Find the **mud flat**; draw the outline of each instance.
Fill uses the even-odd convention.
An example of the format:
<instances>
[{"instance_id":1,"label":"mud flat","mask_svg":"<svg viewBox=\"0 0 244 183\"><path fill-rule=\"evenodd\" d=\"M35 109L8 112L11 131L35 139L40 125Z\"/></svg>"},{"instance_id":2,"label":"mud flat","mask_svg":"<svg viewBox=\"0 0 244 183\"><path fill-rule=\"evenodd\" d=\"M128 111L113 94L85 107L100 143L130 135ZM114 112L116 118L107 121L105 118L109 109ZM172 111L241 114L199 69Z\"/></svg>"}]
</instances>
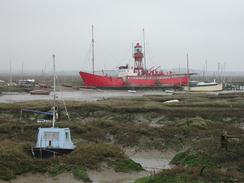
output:
<instances>
[{"instance_id":1,"label":"mud flat","mask_svg":"<svg viewBox=\"0 0 244 183\"><path fill-rule=\"evenodd\" d=\"M173 151L168 150L164 152L157 150L138 150L135 148L127 148L126 150L126 154L134 161L141 164L143 168L147 171L152 173L156 173L163 169L168 169L172 167L170 164L169 164L173 157L175 156L176 152L172 150Z\"/></svg>"},{"instance_id":2,"label":"mud flat","mask_svg":"<svg viewBox=\"0 0 244 183\"><path fill-rule=\"evenodd\" d=\"M78 91L74 90L58 92L57 93L58 98L66 100L79 101L94 101L109 98L123 97L126 98L139 97L145 95L164 95L165 93L160 90L144 91L139 91L135 93L130 93L126 90L122 91L116 90L99 90L87 89L83 89ZM51 100L52 94L48 95L31 95L28 93L23 93L9 92L2 95L0 95L0 103L7 103L22 102L26 101L45 100Z\"/></svg>"},{"instance_id":3,"label":"mud flat","mask_svg":"<svg viewBox=\"0 0 244 183\"><path fill-rule=\"evenodd\" d=\"M150 175L149 172L143 171L139 172L127 173L115 172L114 170L110 169L105 169L107 170L97 171L89 171L88 174L93 183L132 183L136 180L142 177Z\"/></svg>"},{"instance_id":4,"label":"mud flat","mask_svg":"<svg viewBox=\"0 0 244 183\"><path fill-rule=\"evenodd\" d=\"M40 183L80 183L83 181L76 180L71 173L63 173L55 177L51 177L46 174L42 174L36 173L37 174L28 173L23 175L17 176L17 178L16 179L9 181L1 181L0 179L0 183L34 183L34 182L38 183L42 182Z\"/></svg>"},{"instance_id":5,"label":"mud flat","mask_svg":"<svg viewBox=\"0 0 244 183\"><path fill-rule=\"evenodd\" d=\"M88 171L88 174L90 178L93 183L132 183L136 180L142 177L150 175L149 173L144 171L135 173L127 173L115 172L114 170L110 169L103 169L105 170L97 171ZM40 183L38 182L47 183L83 183L83 181L81 180L77 180L71 173L67 172L68 173L63 173L54 177L48 176L47 174L43 174L35 173L37 174L28 173L23 175L17 176L17 178L13 180L9 181L6 181L0 180L0 183L33 183L35 182Z\"/></svg>"}]
</instances>

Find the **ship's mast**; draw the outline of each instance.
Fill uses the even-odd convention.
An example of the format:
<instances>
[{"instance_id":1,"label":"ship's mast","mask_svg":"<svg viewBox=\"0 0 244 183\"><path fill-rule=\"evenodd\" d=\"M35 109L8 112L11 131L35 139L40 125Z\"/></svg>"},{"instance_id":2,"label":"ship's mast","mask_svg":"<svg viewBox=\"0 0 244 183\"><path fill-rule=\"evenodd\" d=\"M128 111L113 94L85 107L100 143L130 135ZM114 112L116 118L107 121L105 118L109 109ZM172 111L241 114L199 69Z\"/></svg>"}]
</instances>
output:
<instances>
[{"instance_id":1,"label":"ship's mast","mask_svg":"<svg viewBox=\"0 0 244 183\"><path fill-rule=\"evenodd\" d=\"M146 53L145 40L145 34L144 27L142 31L143 31L143 42L144 50L143 48L144 60L144 69L147 70L146 61Z\"/></svg>"},{"instance_id":2,"label":"ship's mast","mask_svg":"<svg viewBox=\"0 0 244 183\"><path fill-rule=\"evenodd\" d=\"M189 61L188 52L186 56L187 58L187 76L189 81L188 82L188 92L190 92L190 80L189 67Z\"/></svg>"},{"instance_id":3,"label":"ship's mast","mask_svg":"<svg viewBox=\"0 0 244 183\"><path fill-rule=\"evenodd\" d=\"M94 27L92 24L92 71L94 75Z\"/></svg>"},{"instance_id":4,"label":"ship's mast","mask_svg":"<svg viewBox=\"0 0 244 183\"><path fill-rule=\"evenodd\" d=\"M208 81L208 63L206 59L205 62L205 81Z\"/></svg>"},{"instance_id":5,"label":"ship's mast","mask_svg":"<svg viewBox=\"0 0 244 183\"><path fill-rule=\"evenodd\" d=\"M54 84L53 89L53 103L54 101L53 108L53 122L52 126L54 129L56 117L56 79L55 64L55 54L53 54L53 86Z\"/></svg>"},{"instance_id":6,"label":"ship's mast","mask_svg":"<svg viewBox=\"0 0 244 183\"><path fill-rule=\"evenodd\" d=\"M10 74L9 78L10 76L10 82L9 80L11 86L12 84L12 61L11 60L9 61L10 67Z\"/></svg>"}]
</instances>

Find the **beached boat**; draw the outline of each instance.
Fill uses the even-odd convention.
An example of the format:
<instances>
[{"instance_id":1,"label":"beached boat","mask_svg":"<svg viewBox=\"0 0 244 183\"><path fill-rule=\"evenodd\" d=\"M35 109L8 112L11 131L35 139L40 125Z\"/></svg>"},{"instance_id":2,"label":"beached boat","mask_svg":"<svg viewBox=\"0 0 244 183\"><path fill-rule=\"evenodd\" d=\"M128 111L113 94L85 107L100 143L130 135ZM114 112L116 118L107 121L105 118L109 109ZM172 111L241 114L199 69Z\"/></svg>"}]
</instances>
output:
<instances>
[{"instance_id":1,"label":"beached boat","mask_svg":"<svg viewBox=\"0 0 244 183\"><path fill-rule=\"evenodd\" d=\"M38 132L37 139L35 146L31 148L31 152L34 157L49 158L58 155L66 154L71 152L75 149L75 145L73 143L71 139L71 135L70 130L69 128L61 128L55 127L55 123L57 115L56 108L55 104L56 104L56 89L55 68L55 55L53 55L53 60L54 74L53 81L54 79L53 100L54 104L52 110L53 116L52 114L53 119L52 123L52 127L48 128L38 128Z\"/></svg>"}]
</instances>

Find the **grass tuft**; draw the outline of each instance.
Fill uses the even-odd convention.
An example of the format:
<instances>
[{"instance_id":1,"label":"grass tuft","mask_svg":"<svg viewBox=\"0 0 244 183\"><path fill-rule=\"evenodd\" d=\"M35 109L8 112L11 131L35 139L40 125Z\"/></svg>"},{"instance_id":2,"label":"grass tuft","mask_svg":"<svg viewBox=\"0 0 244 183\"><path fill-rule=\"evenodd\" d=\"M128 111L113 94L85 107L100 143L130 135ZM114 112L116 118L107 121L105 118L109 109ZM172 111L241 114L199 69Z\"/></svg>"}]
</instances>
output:
<instances>
[{"instance_id":1,"label":"grass tuft","mask_svg":"<svg viewBox=\"0 0 244 183\"><path fill-rule=\"evenodd\" d=\"M86 171L83 167L79 166L77 166L73 168L72 171L73 174L75 178L78 178L76 179L81 180L85 182L91 182L91 180L88 175Z\"/></svg>"},{"instance_id":2,"label":"grass tuft","mask_svg":"<svg viewBox=\"0 0 244 183\"><path fill-rule=\"evenodd\" d=\"M127 160L118 160L114 162L113 163L113 167L116 172L127 172L138 171L142 171L144 170L142 166L138 163L137 163L130 159L125 159Z\"/></svg>"}]
</instances>

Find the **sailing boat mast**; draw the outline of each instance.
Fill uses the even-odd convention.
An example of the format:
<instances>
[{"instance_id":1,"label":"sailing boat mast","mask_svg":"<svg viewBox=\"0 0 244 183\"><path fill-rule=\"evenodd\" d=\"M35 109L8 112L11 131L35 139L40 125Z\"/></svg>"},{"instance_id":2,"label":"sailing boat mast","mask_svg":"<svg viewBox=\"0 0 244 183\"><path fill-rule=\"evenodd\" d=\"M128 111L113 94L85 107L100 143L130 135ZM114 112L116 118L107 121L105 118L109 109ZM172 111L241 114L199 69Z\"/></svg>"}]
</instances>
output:
<instances>
[{"instance_id":1,"label":"sailing boat mast","mask_svg":"<svg viewBox=\"0 0 244 183\"><path fill-rule=\"evenodd\" d=\"M9 78L10 76L10 82L9 80L11 86L13 81L12 80L12 61L11 60L9 61L10 67L10 74Z\"/></svg>"},{"instance_id":2,"label":"sailing boat mast","mask_svg":"<svg viewBox=\"0 0 244 183\"><path fill-rule=\"evenodd\" d=\"M187 76L189 80L188 83L188 94L190 91L190 80L189 67L189 61L188 52L186 56L187 58Z\"/></svg>"},{"instance_id":3,"label":"sailing boat mast","mask_svg":"<svg viewBox=\"0 0 244 183\"><path fill-rule=\"evenodd\" d=\"M53 86L54 84L53 88L54 86L53 91L53 103L54 101L53 108L53 119L52 124L53 122L52 126L53 128L55 127L56 113L56 79L55 64L55 54L53 54Z\"/></svg>"},{"instance_id":4,"label":"sailing boat mast","mask_svg":"<svg viewBox=\"0 0 244 183\"><path fill-rule=\"evenodd\" d=\"M92 24L92 69L94 75L94 28Z\"/></svg>"},{"instance_id":5,"label":"sailing boat mast","mask_svg":"<svg viewBox=\"0 0 244 183\"><path fill-rule=\"evenodd\" d=\"M144 65L145 71L147 69L146 64L146 53L145 40L145 34L144 27L142 31L143 31L143 44L144 50L143 48L144 52L143 55L144 53Z\"/></svg>"},{"instance_id":6,"label":"sailing boat mast","mask_svg":"<svg viewBox=\"0 0 244 183\"><path fill-rule=\"evenodd\" d=\"M24 63L22 61L22 65L21 76L22 81L24 78Z\"/></svg>"}]
</instances>

